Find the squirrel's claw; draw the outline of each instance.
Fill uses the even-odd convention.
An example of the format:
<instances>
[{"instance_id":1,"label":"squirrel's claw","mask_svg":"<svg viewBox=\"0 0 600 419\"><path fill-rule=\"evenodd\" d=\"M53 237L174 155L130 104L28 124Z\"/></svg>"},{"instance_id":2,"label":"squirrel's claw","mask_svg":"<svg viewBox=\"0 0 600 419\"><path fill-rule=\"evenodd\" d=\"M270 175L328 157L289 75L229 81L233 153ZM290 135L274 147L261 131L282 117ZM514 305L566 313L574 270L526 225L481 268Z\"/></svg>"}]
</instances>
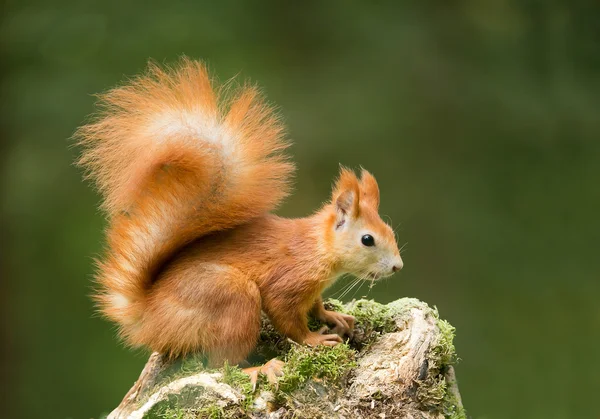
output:
<instances>
[{"instance_id":1,"label":"squirrel's claw","mask_svg":"<svg viewBox=\"0 0 600 419\"><path fill-rule=\"evenodd\" d=\"M277 388L278 386L278 377L283 376L283 368L285 364L284 362L277 359L273 358L261 367L260 372L266 375L269 383L273 385Z\"/></svg>"},{"instance_id":2,"label":"squirrel's claw","mask_svg":"<svg viewBox=\"0 0 600 419\"><path fill-rule=\"evenodd\" d=\"M256 390L258 378L259 373L266 375L268 382L276 387L278 386L278 377L283 376L283 368L285 364L284 362L274 358L261 366L246 368L241 370L250 377L250 381L252 385L252 389L253 393Z\"/></svg>"},{"instance_id":3,"label":"squirrel's claw","mask_svg":"<svg viewBox=\"0 0 600 419\"><path fill-rule=\"evenodd\" d=\"M254 370L250 371L243 370L243 372L244 372L249 376L252 387L252 392L254 392L256 390L258 378L258 370Z\"/></svg>"}]
</instances>

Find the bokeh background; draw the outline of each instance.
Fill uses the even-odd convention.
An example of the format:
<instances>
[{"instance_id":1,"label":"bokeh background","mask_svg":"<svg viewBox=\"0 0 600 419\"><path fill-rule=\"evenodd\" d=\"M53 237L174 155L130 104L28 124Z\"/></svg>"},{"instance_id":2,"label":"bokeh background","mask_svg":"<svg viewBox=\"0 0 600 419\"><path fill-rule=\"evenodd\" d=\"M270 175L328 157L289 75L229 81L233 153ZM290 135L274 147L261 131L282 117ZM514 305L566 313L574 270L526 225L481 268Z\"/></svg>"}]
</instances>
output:
<instances>
[{"instance_id":1,"label":"bokeh background","mask_svg":"<svg viewBox=\"0 0 600 419\"><path fill-rule=\"evenodd\" d=\"M139 374L147 354L130 351L116 341L113 326L96 316L90 299L92 257L101 252L104 217L96 209L99 199L71 164L77 153L68 138L93 110L93 95L143 70L149 58L170 63L183 54L206 60L223 81L237 75L259 82L270 100L278 105L288 125L298 170L295 194L279 212L287 216L306 216L326 199L339 162L352 167L365 166L377 176L382 192L382 213L398 225L406 269L370 290L365 286L355 294L384 302L411 295L438 307L441 314L457 327L456 345L462 360L456 369L465 404L472 418L598 418L600 319L599 247L600 237L600 3L552 0L372 1L159 1L5 0L1 11L1 235L1 416L8 418L96 418L116 405Z\"/></svg>"}]
</instances>

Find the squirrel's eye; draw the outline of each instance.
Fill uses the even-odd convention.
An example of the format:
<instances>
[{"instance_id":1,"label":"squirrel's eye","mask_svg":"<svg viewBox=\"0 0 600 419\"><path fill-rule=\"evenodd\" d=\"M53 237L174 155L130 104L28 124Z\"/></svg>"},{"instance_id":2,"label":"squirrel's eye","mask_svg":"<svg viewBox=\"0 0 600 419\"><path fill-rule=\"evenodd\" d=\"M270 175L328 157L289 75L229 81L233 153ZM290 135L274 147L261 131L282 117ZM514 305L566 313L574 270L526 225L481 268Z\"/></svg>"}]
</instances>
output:
<instances>
[{"instance_id":1,"label":"squirrel's eye","mask_svg":"<svg viewBox=\"0 0 600 419\"><path fill-rule=\"evenodd\" d=\"M361 241L363 245L370 247L375 245L375 243L374 239L371 235L367 234L362 236Z\"/></svg>"}]
</instances>

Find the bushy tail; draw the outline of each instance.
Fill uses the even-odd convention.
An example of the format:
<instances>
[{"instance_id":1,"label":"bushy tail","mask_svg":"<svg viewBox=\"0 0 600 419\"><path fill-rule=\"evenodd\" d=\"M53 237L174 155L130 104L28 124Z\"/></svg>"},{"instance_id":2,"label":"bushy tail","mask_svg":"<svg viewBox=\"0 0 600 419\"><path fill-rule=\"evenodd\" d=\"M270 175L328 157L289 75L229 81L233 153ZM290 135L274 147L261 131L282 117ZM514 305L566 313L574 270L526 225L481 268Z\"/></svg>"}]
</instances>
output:
<instances>
[{"instance_id":1,"label":"bushy tail","mask_svg":"<svg viewBox=\"0 0 600 419\"><path fill-rule=\"evenodd\" d=\"M171 255L191 241L208 233L233 227L271 210L287 195L293 166L283 153L287 145L283 138L283 126L271 108L262 101L255 87L246 86L237 89L213 87L204 64L184 58L176 67L164 69L152 64L146 74L100 96L101 112L97 119L77 130L76 137L84 150L79 162L104 196L103 208L108 214L110 223L107 235L108 253L99 264L97 298L101 311L108 317L120 324L125 335L139 320L144 310L145 296L155 274Z\"/></svg>"}]
</instances>

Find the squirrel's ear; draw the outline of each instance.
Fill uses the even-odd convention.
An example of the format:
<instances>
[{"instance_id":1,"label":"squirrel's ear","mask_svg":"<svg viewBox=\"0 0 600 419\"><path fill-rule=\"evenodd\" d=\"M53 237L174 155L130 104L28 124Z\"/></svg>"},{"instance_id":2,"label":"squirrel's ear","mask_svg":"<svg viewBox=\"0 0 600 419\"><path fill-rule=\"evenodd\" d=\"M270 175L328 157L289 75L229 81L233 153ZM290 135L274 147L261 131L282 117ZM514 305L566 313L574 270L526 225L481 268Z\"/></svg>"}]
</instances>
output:
<instances>
[{"instance_id":1,"label":"squirrel's ear","mask_svg":"<svg viewBox=\"0 0 600 419\"><path fill-rule=\"evenodd\" d=\"M358 180L354 172L342 167L339 178L335 185L332 200L336 210L337 216L337 225L341 226L349 218L354 219L359 216L359 206L360 192Z\"/></svg>"},{"instance_id":2,"label":"squirrel's ear","mask_svg":"<svg viewBox=\"0 0 600 419\"><path fill-rule=\"evenodd\" d=\"M380 194L377 182L375 178L371 173L364 169L362 169L360 186L361 192L361 200L365 203L373 208L377 211L379 207L380 201Z\"/></svg>"}]
</instances>

